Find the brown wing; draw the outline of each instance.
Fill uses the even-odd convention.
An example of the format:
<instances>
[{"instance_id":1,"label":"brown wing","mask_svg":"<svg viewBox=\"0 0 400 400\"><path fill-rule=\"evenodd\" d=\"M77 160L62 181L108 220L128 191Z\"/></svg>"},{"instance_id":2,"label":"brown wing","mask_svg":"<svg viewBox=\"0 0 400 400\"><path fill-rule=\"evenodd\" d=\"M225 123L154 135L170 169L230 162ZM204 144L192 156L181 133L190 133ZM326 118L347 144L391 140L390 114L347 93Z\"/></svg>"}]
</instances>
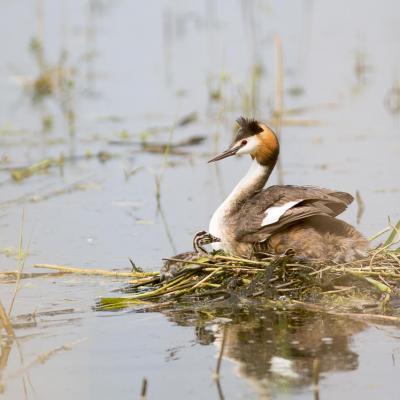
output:
<instances>
[{"instance_id":1,"label":"brown wing","mask_svg":"<svg viewBox=\"0 0 400 400\"><path fill-rule=\"evenodd\" d=\"M234 225L235 238L239 241L246 242L256 242L265 240L272 234L302 219L317 215L322 215L334 217L342 213L353 200L353 197L349 194L316 187L298 186L286 185L288 186L272 186L261 191L243 204L240 210L231 221ZM270 214L271 218L265 218Z\"/></svg>"}]
</instances>

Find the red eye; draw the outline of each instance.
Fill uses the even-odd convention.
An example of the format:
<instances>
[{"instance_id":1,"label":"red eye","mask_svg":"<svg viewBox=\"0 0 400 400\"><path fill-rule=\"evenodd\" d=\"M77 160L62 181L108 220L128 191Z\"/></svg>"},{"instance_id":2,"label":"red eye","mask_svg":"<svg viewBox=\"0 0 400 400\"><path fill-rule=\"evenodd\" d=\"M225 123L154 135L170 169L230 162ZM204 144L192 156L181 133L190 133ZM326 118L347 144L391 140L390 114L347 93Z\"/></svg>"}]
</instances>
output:
<instances>
[{"instance_id":1,"label":"red eye","mask_svg":"<svg viewBox=\"0 0 400 400\"><path fill-rule=\"evenodd\" d=\"M247 140L242 140L241 145L243 146L247 144Z\"/></svg>"}]
</instances>

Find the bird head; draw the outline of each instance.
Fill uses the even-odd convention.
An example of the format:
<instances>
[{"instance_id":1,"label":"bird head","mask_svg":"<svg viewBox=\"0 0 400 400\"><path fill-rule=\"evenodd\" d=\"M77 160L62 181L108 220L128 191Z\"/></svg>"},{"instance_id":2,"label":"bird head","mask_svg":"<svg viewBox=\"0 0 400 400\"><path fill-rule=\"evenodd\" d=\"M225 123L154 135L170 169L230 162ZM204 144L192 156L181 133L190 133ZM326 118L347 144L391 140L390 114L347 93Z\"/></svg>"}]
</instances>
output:
<instances>
[{"instance_id":1,"label":"bird head","mask_svg":"<svg viewBox=\"0 0 400 400\"><path fill-rule=\"evenodd\" d=\"M248 154L260 164L265 165L275 164L279 153L279 143L276 135L272 129L268 125L259 122L253 119L249 119L241 117L236 121L238 128L233 141L229 148L220 154L208 161L209 162L215 162L234 155L239 155Z\"/></svg>"}]
</instances>

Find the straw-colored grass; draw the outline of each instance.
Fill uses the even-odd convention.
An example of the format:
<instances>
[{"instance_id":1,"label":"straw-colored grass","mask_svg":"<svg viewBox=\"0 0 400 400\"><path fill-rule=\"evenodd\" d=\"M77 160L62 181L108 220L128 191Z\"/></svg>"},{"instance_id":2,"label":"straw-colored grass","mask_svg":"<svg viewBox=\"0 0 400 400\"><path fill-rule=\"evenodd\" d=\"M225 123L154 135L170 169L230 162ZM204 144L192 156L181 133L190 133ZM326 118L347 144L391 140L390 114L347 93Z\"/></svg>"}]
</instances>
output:
<instances>
[{"instance_id":1,"label":"straw-colored grass","mask_svg":"<svg viewBox=\"0 0 400 400\"><path fill-rule=\"evenodd\" d=\"M37 268L42 268L56 270L62 273L66 273L84 275L93 275L108 276L118 278L124 278L128 277L137 278L148 278L159 275L157 272L142 272L132 271L130 272L126 271L122 271L102 269L94 269L74 267L66 266L51 264L35 264L34 267Z\"/></svg>"},{"instance_id":2,"label":"straw-colored grass","mask_svg":"<svg viewBox=\"0 0 400 400\"><path fill-rule=\"evenodd\" d=\"M166 260L182 266L174 277L168 281L164 280L159 272L125 272L76 268L42 264L35 267L56 269L65 273L91 274L132 279L127 287L120 289L130 294L117 297L103 297L98 301L98 310L115 310L134 306L146 311L176 308L178 306L197 308L213 306L220 301L225 302L235 301L274 307L299 307L338 314L352 315L360 319L364 315L375 320L400 323L400 310L396 305L400 287L400 220L396 226L390 225L390 229L381 231L373 239L386 233L388 237L384 243L369 252L365 258L347 263L322 262L306 263L298 262L291 254L277 256L265 254L263 259L249 259L226 255L219 252L211 254L186 253Z\"/></svg>"},{"instance_id":3,"label":"straw-colored grass","mask_svg":"<svg viewBox=\"0 0 400 400\"><path fill-rule=\"evenodd\" d=\"M392 322L400 322L396 309L396 301L400 287L400 272L399 221L397 225L391 227L388 237L383 244L370 251L364 259L342 264L316 262L307 264L298 262L290 255L266 255L261 259L248 259L216 253L206 255L193 253L186 257L168 258L168 262L176 262L183 266L170 281L162 281L161 275L149 274L146 282L146 276L130 282L130 295L121 297L104 297L99 302L99 309L112 310L139 305L146 310L158 310L164 308L171 308L181 305L188 307L198 305L208 306L219 301L228 301L232 298L272 305L281 304L283 300L288 305L306 308L317 307L319 312L323 310L338 313L351 313L358 317L368 308L368 315L379 315L379 320L386 320Z\"/></svg>"},{"instance_id":4,"label":"straw-colored grass","mask_svg":"<svg viewBox=\"0 0 400 400\"><path fill-rule=\"evenodd\" d=\"M290 256L268 256L260 260L253 260L219 254L194 257L187 261L173 258L168 260L180 262L187 265L172 280L165 282L154 280L157 276L149 275L153 280L153 284L142 284L135 280L130 283L134 286L134 293L125 297L116 297L102 298L99 305L103 309L114 309L148 302L155 303L186 302L202 299L226 298L235 295L252 299L259 297L277 300L284 296L290 299L317 302L325 302L328 298L337 302L346 297L350 299L356 297L375 300L382 306L389 303L390 297L395 295L400 284L400 251L383 246L371 251L366 258L351 263L335 264L325 264L321 263L307 264L294 262Z\"/></svg>"}]
</instances>

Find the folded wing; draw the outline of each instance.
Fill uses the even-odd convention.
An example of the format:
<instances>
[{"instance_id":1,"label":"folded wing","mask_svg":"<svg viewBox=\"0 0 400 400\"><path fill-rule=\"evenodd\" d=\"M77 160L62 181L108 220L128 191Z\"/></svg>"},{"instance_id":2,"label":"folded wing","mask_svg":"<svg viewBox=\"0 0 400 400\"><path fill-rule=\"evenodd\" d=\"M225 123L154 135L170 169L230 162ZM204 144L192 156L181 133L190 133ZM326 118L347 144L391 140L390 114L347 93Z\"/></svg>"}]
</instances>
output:
<instances>
[{"instance_id":1,"label":"folded wing","mask_svg":"<svg viewBox=\"0 0 400 400\"><path fill-rule=\"evenodd\" d=\"M272 186L261 191L243 204L239 212L235 214L231 222L235 227L235 237L238 241L255 243L263 241L276 232L291 225L296 222L309 217L317 215L321 215L334 217L342 213L353 200L353 198L350 194L316 187L298 186L286 185L288 186Z\"/></svg>"}]
</instances>

